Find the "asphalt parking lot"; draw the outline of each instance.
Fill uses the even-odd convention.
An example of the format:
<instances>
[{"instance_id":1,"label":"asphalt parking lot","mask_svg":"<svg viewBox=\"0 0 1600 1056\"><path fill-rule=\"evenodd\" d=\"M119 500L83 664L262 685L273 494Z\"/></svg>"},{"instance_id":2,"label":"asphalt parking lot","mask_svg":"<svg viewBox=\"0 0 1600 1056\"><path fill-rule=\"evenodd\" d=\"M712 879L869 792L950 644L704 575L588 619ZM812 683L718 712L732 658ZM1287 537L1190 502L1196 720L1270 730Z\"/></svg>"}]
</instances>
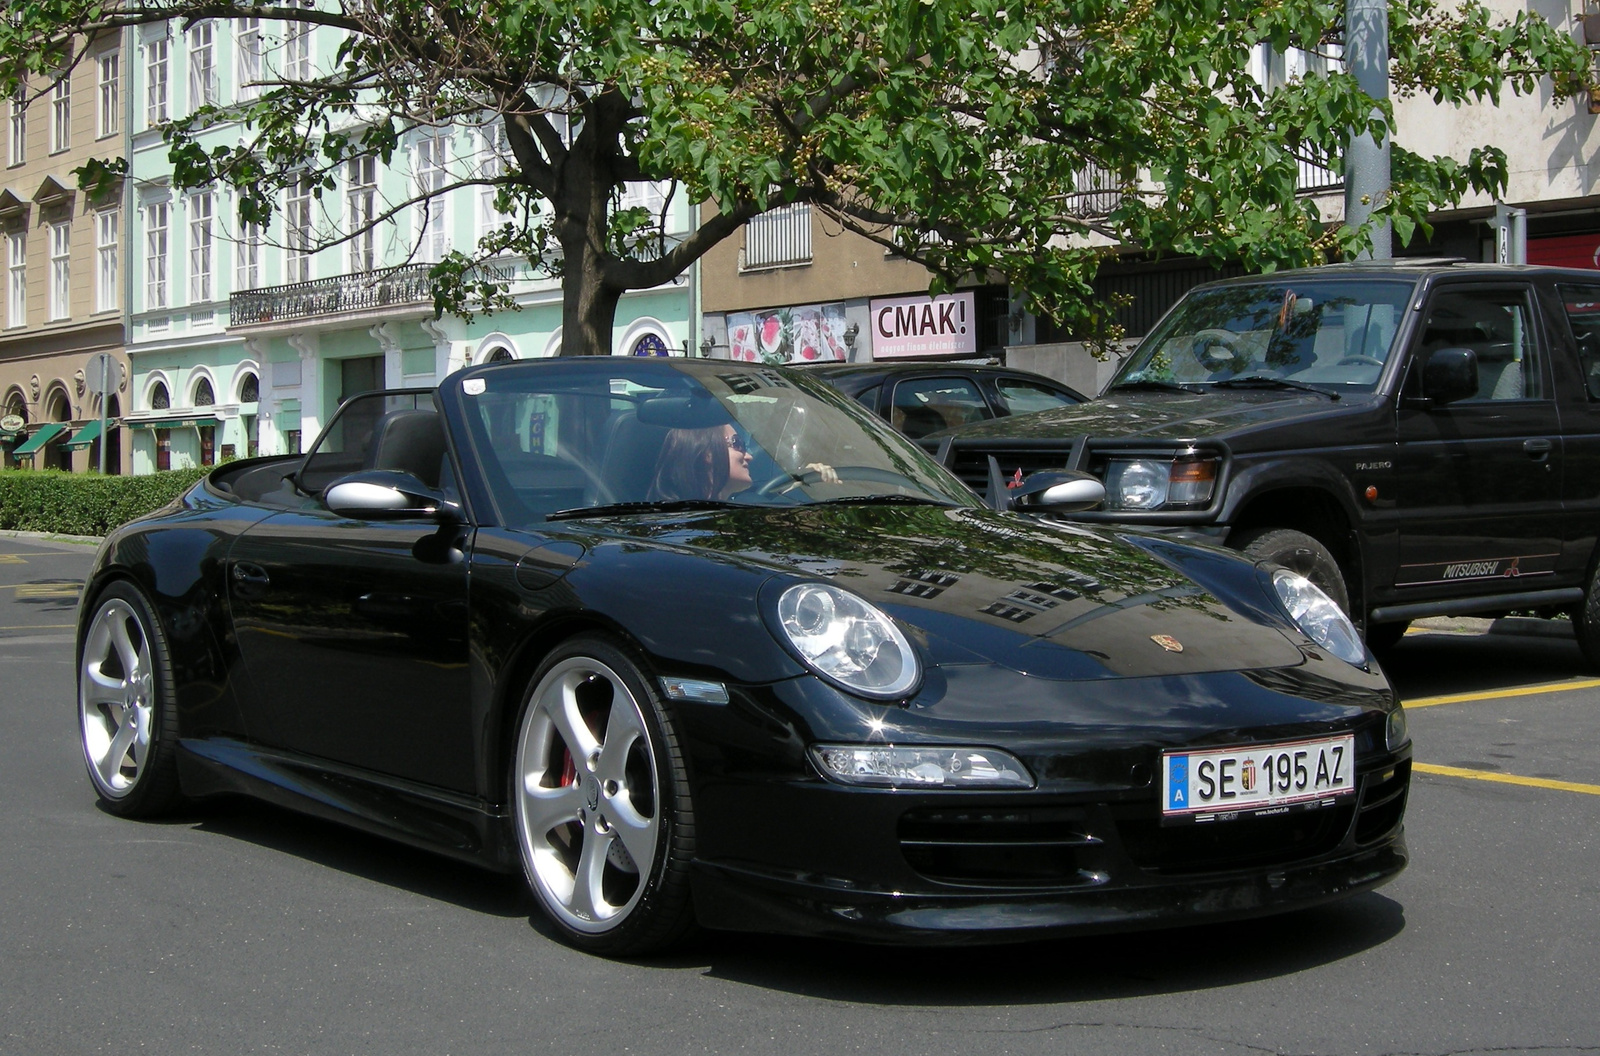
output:
<instances>
[{"instance_id":1,"label":"asphalt parking lot","mask_svg":"<svg viewBox=\"0 0 1600 1056\"><path fill-rule=\"evenodd\" d=\"M518 882L252 803L213 801L161 824L122 822L97 808L74 739L72 621L89 547L0 536L0 795L8 806L0 825L0 1053L182 1052L223 1053L994 1053L1571 1054L1600 1052L1600 682L1571 642L1551 626L1436 620L1408 635L1386 664L1409 709L1418 767L1407 821L1413 864L1393 885L1326 907L1250 923L974 950L899 950L755 936L711 936L672 958L621 964L580 955L550 940Z\"/></svg>"}]
</instances>

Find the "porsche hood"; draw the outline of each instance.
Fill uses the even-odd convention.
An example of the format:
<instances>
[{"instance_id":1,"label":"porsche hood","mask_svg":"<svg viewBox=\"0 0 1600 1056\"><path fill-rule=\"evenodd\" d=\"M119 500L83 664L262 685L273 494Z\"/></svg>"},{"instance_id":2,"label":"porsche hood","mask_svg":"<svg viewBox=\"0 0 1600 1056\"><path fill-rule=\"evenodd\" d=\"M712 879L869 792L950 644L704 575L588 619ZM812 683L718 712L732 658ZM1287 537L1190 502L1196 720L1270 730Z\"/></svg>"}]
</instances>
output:
<instances>
[{"instance_id":1,"label":"porsche hood","mask_svg":"<svg viewBox=\"0 0 1600 1056\"><path fill-rule=\"evenodd\" d=\"M1292 666L1306 661L1301 649L1257 614L1271 604L1253 570L1234 557L1184 545L1141 540L1090 528L1042 523L980 509L861 506L817 506L719 511L692 518L615 520L603 531L666 547L689 549L761 570L833 582L872 601L917 633L933 662L943 665L993 662L1036 677L1065 679L1141 677Z\"/></svg>"}]
</instances>

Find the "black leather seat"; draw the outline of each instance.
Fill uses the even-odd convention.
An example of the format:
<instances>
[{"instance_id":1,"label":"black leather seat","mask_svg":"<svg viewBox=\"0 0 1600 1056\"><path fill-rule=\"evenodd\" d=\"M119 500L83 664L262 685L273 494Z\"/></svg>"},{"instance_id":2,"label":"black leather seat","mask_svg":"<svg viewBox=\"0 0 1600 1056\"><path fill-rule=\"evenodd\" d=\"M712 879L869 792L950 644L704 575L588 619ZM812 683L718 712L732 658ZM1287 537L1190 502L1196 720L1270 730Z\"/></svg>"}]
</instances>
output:
<instances>
[{"instance_id":1,"label":"black leather seat","mask_svg":"<svg viewBox=\"0 0 1600 1056\"><path fill-rule=\"evenodd\" d=\"M438 488L446 450L445 436L442 423L436 411L422 409L402 409L387 413L377 423L364 468L408 472L431 488Z\"/></svg>"}]
</instances>

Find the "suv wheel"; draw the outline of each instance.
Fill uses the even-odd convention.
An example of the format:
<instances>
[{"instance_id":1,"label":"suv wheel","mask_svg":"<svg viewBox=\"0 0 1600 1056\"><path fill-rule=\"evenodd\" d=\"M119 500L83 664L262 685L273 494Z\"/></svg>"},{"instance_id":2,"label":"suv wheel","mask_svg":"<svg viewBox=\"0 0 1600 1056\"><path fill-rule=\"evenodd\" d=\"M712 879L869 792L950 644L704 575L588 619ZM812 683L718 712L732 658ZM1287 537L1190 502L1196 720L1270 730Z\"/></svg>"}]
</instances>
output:
<instances>
[{"instance_id":1,"label":"suv wheel","mask_svg":"<svg viewBox=\"0 0 1600 1056\"><path fill-rule=\"evenodd\" d=\"M1238 533L1230 542L1231 546L1255 560L1276 563L1304 576L1321 589L1348 614L1350 610L1348 592L1342 570L1329 550L1315 538L1297 530L1278 528L1259 528Z\"/></svg>"}]
</instances>

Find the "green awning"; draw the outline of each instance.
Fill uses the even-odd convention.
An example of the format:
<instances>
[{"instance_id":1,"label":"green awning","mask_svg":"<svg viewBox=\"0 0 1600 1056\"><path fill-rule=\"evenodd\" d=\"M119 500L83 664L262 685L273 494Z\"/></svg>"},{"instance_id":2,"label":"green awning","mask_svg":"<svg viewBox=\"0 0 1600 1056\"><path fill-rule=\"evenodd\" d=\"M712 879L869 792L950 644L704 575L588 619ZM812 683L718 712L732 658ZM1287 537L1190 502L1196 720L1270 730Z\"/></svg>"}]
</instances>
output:
<instances>
[{"instance_id":1,"label":"green awning","mask_svg":"<svg viewBox=\"0 0 1600 1056\"><path fill-rule=\"evenodd\" d=\"M75 450L86 448L101 437L101 421L97 419L90 422L76 431L71 439L61 444L62 449Z\"/></svg>"},{"instance_id":2,"label":"green awning","mask_svg":"<svg viewBox=\"0 0 1600 1056\"><path fill-rule=\"evenodd\" d=\"M33 454L68 428L65 423L45 423L27 441L14 450L13 455L19 457Z\"/></svg>"},{"instance_id":3,"label":"green awning","mask_svg":"<svg viewBox=\"0 0 1600 1056\"><path fill-rule=\"evenodd\" d=\"M219 425L219 420L214 415L209 417L128 421L121 423L132 429L163 429L205 427L213 427Z\"/></svg>"}]
</instances>

